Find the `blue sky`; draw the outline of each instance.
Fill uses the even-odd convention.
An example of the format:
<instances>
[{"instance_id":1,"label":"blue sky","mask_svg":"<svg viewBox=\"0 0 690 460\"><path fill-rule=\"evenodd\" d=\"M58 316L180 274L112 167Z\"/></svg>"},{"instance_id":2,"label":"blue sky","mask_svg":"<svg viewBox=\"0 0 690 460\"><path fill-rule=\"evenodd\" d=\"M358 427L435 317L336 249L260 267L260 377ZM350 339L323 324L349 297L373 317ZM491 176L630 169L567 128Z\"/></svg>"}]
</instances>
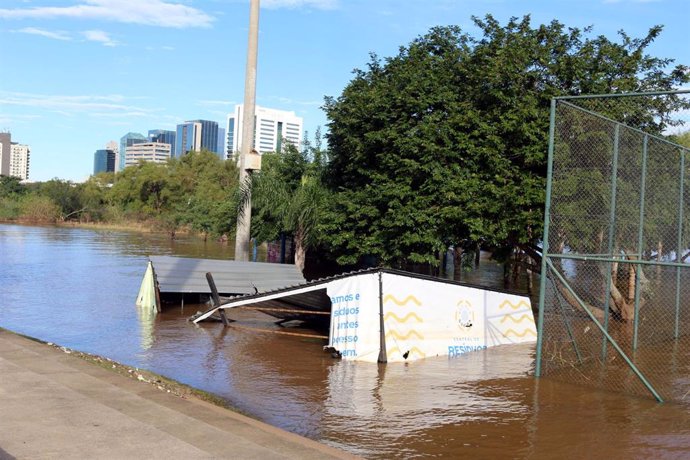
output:
<instances>
[{"instance_id":1,"label":"blue sky","mask_svg":"<svg viewBox=\"0 0 690 460\"><path fill-rule=\"evenodd\" d=\"M226 115L243 98L249 0L0 0L0 130L11 130L13 141L31 145L31 180L65 179L82 182L93 170L93 152L130 131L145 133L150 129L173 129L176 124L188 119L209 119L224 124ZM655 56L675 59L677 63L690 64L690 0L261 0L257 101L259 105L298 112L310 133L328 122L320 108L326 95L338 96L352 77L352 69L365 67L370 51L386 58L435 25L459 24L468 33L476 33L470 17L492 14L504 24L509 17L531 14L534 25L556 19L571 27L594 26L593 34L614 37L621 28L634 37L644 36L649 28L658 24L665 26L663 34L648 50Z\"/></svg>"}]
</instances>

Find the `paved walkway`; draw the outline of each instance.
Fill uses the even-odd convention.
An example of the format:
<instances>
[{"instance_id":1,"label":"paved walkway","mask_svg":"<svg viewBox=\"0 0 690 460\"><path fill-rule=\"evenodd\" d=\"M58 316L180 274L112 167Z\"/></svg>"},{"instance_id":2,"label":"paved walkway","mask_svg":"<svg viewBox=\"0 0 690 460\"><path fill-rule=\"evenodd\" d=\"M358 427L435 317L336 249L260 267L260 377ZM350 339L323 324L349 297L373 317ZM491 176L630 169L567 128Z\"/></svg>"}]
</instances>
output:
<instances>
[{"instance_id":1,"label":"paved walkway","mask_svg":"<svg viewBox=\"0 0 690 460\"><path fill-rule=\"evenodd\" d=\"M0 459L24 458L37 459L105 458L122 459L187 459L210 458L259 459L304 459L355 458L343 452L287 432L197 399L184 399L162 391L153 386L118 374L44 344L39 343L0 329Z\"/></svg>"}]
</instances>

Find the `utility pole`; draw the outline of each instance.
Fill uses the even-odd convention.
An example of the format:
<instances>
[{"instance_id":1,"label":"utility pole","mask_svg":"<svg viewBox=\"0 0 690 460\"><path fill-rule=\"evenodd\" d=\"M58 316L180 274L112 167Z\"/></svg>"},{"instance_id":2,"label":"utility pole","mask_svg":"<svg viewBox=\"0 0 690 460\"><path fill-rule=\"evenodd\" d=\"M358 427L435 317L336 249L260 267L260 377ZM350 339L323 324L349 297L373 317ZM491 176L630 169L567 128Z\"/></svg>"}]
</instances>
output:
<instances>
[{"instance_id":1,"label":"utility pole","mask_svg":"<svg viewBox=\"0 0 690 460\"><path fill-rule=\"evenodd\" d=\"M260 0L250 0L250 17L248 41L248 49L245 80L245 88L242 126L242 143L240 149L240 185L249 186L249 179L250 171L247 167L247 157L253 148L255 127L256 84L257 70L259 11ZM249 261L249 253L251 214L251 187L247 191L248 198L242 205L242 212L238 213L237 223L235 253L235 261Z\"/></svg>"}]
</instances>

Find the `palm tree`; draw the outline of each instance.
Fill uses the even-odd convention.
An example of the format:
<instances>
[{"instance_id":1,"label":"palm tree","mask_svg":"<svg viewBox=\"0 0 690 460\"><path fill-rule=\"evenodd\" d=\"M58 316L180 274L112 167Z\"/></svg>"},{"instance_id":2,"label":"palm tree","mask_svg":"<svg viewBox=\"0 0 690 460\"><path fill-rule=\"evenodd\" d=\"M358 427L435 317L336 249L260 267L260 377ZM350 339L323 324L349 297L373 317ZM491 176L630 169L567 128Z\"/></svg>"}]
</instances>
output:
<instances>
[{"instance_id":1,"label":"palm tree","mask_svg":"<svg viewBox=\"0 0 690 460\"><path fill-rule=\"evenodd\" d=\"M253 213L252 234L262 240L276 239L280 234L292 235L295 251L295 265L303 272L308 248L314 246L317 241L317 226L320 215L327 202L327 191L321 180L323 165L320 160L310 162L305 154L301 153L292 145L288 145L283 153L263 155L262 170L249 176L240 189L240 201L239 212L242 212L242 203L246 203L250 189Z\"/></svg>"}]
</instances>

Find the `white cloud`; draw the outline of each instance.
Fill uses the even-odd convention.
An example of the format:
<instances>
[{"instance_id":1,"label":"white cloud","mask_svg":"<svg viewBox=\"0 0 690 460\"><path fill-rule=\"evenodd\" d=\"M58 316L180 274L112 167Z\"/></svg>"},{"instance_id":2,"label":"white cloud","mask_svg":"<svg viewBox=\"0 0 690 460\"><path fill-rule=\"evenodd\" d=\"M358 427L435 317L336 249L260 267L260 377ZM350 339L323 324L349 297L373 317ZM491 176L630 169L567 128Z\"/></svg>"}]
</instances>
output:
<instances>
[{"instance_id":1,"label":"white cloud","mask_svg":"<svg viewBox=\"0 0 690 460\"><path fill-rule=\"evenodd\" d=\"M37 35L53 39L67 41L72 40L71 36L67 32L61 31L50 31L42 29L31 27L28 27L14 31L21 33Z\"/></svg>"},{"instance_id":2,"label":"white cloud","mask_svg":"<svg viewBox=\"0 0 690 460\"><path fill-rule=\"evenodd\" d=\"M158 109L143 108L127 104L127 100L132 99L119 95L84 95L74 96L5 92L0 91L0 106L9 107L31 107L59 113L63 116L71 116L76 113L101 116L105 113L109 113L113 116L126 116L133 113L142 114L157 114Z\"/></svg>"},{"instance_id":3,"label":"white cloud","mask_svg":"<svg viewBox=\"0 0 690 460\"><path fill-rule=\"evenodd\" d=\"M199 27L209 27L215 19L199 9L165 0L84 0L80 3L63 7L41 6L28 8L0 9L0 19L42 19L65 18L92 19L154 26L178 28ZM329 3L329 0L310 0L315 3Z\"/></svg>"},{"instance_id":4,"label":"white cloud","mask_svg":"<svg viewBox=\"0 0 690 460\"><path fill-rule=\"evenodd\" d=\"M12 116L0 115L0 127L7 125L17 124L21 124L27 122L33 122L37 119L39 119L42 117L39 115L32 115L14 115Z\"/></svg>"},{"instance_id":5,"label":"white cloud","mask_svg":"<svg viewBox=\"0 0 690 460\"><path fill-rule=\"evenodd\" d=\"M338 0L264 0L261 6L269 9L288 8L296 8L309 7L317 9L328 10L338 8Z\"/></svg>"},{"instance_id":6,"label":"white cloud","mask_svg":"<svg viewBox=\"0 0 690 460\"><path fill-rule=\"evenodd\" d=\"M102 43L105 46L113 47L117 46L117 42L111 39L109 35L106 32L98 30L89 30L83 32L84 37L88 40Z\"/></svg>"}]
</instances>

